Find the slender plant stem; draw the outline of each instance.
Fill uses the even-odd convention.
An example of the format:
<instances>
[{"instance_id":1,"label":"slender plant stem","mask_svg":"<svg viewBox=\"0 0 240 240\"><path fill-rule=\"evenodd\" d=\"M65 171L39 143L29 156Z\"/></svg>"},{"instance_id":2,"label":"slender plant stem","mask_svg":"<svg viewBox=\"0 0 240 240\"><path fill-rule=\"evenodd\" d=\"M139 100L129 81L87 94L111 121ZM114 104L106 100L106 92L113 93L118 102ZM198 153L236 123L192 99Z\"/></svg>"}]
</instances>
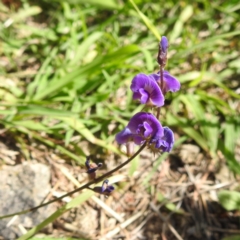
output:
<instances>
[{"instance_id":1,"label":"slender plant stem","mask_svg":"<svg viewBox=\"0 0 240 240\"><path fill-rule=\"evenodd\" d=\"M160 69L160 87L163 92L164 83L163 80L163 66L161 65L159 65ZM157 111L156 118L159 119L160 115L160 110L161 110L159 106L157 109ZM163 93L164 95L164 92Z\"/></svg>"},{"instance_id":2,"label":"slender plant stem","mask_svg":"<svg viewBox=\"0 0 240 240\"><path fill-rule=\"evenodd\" d=\"M146 141L139 149L136 153L124 162L118 166L101 176L95 179L72 191L65 194L60 197L56 198L52 200L37 206L18 212L2 216L0 216L0 219L8 218L17 215L22 215L32 211L34 211L40 208L45 206L62 199L75 193L87 188L93 184L100 182L106 178L126 165L134 159L145 147L147 143Z\"/></svg>"},{"instance_id":3,"label":"slender plant stem","mask_svg":"<svg viewBox=\"0 0 240 240\"><path fill-rule=\"evenodd\" d=\"M164 66L160 65L160 78L161 86L160 86L163 92L164 83L163 80L163 67ZM164 92L163 94L165 95Z\"/></svg>"},{"instance_id":4,"label":"slender plant stem","mask_svg":"<svg viewBox=\"0 0 240 240\"><path fill-rule=\"evenodd\" d=\"M160 107L158 107L157 110L156 118L159 119L160 115Z\"/></svg>"}]
</instances>

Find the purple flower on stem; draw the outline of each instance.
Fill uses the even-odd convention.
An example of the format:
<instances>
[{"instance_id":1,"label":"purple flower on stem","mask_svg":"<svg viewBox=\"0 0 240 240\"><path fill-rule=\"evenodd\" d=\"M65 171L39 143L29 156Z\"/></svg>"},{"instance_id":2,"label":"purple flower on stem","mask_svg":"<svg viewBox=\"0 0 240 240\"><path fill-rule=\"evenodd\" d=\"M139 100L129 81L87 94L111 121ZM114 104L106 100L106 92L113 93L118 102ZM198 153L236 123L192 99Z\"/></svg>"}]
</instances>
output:
<instances>
[{"instance_id":1,"label":"purple flower on stem","mask_svg":"<svg viewBox=\"0 0 240 240\"><path fill-rule=\"evenodd\" d=\"M147 104L147 105L160 107L164 105L164 97L159 87L154 78L151 77L151 75L148 76L142 73L137 75L133 78L132 83L130 87L133 92L133 99L138 99L143 104Z\"/></svg>"},{"instance_id":2,"label":"purple flower on stem","mask_svg":"<svg viewBox=\"0 0 240 240\"><path fill-rule=\"evenodd\" d=\"M148 141L148 145L153 152L157 152L161 151L165 152L169 152L172 148L174 141L174 136L172 131L167 127L163 127L155 116L150 113L141 112L134 115L130 120L127 126L120 132L116 136L116 141L120 144L128 144L129 142L133 142L137 145L140 145Z\"/></svg>"},{"instance_id":3,"label":"purple flower on stem","mask_svg":"<svg viewBox=\"0 0 240 240\"><path fill-rule=\"evenodd\" d=\"M110 195L115 188L113 187L115 186L109 185L109 180L107 179L103 181L102 187L94 187L93 190L98 193L108 196Z\"/></svg>"},{"instance_id":4,"label":"purple flower on stem","mask_svg":"<svg viewBox=\"0 0 240 240\"><path fill-rule=\"evenodd\" d=\"M123 131L119 132L116 136L116 141L120 144L125 144L128 142L132 141L136 144L139 145L143 144L146 140L149 140L153 138L158 138L162 136L163 136L163 128L162 126L155 116L150 113L142 112L135 114L130 120L127 126Z\"/></svg>"},{"instance_id":5,"label":"purple flower on stem","mask_svg":"<svg viewBox=\"0 0 240 240\"><path fill-rule=\"evenodd\" d=\"M175 92L179 90L181 86L179 81L176 78L169 74L169 72L164 70L163 73L163 80L162 89L161 89L163 94L165 95L167 91L168 92L171 91L171 92ZM161 85L161 75L159 71L158 73L150 74L149 76L155 80L160 87Z\"/></svg>"}]
</instances>

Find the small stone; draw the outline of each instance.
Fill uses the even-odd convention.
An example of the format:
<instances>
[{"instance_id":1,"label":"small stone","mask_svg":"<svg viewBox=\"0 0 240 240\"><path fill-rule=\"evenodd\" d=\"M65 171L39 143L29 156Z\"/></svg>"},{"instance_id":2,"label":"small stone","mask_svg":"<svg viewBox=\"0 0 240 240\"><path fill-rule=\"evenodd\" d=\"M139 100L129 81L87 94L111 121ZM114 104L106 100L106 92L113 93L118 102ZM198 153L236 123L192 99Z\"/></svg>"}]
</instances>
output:
<instances>
[{"instance_id":1,"label":"small stone","mask_svg":"<svg viewBox=\"0 0 240 240\"><path fill-rule=\"evenodd\" d=\"M25 210L26 209L34 207L40 204L45 198L48 194L51 188L49 183L50 179L50 171L49 167L40 163L25 162L25 163L19 165L13 166L4 166L0 171L0 214L1 216ZM19 226L21 225L25 228L31 228L41 222L53 213L55 210L54 206L51 204L32 212L26 214L0 220L0 236L6 239L15 239L23 234L20 230Z\"/></svg>"}]
</instances>

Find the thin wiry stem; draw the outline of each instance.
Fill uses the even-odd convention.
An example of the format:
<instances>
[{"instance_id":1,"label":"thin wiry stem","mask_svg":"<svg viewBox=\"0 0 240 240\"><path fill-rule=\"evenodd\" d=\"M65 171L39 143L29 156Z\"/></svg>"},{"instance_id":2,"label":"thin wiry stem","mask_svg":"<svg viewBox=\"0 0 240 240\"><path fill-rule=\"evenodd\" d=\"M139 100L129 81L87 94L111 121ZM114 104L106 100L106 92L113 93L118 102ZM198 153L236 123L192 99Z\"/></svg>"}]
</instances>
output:
<instances>
[{"instance_id":1,"label":"thin wiry stem","mask_svg":"<svg viewBox=\"0 0 240 240\"><path fill-rule=\"evenodd\" d=\"M160 115L160 107L158 107L157 110L156 118L159 119Z\"/></svg>"},{"instance_id":2,"label":"thin wiry stem","mask_svg":"<svg viewBox=\"0 0 240 240\"><path fill-rule=\"evenodd\" d=\"M147 143L146 141L139 149L136 153L124 162L118 166L101 176L95 179L72 191L65 194L60 197L56 198L52 200L37 206L18 212L2 216L0 216L0 220L1 219L12 217L16 215L22 215L32 211L34 211L40 208L45 206L62 199L75 193L87 188L93 184L100 182L106 178L126 165L134 159L145 147Z\"/></svg>"},{"instance_id":3,"label":"thin wiry stem","mask_svg":"<svg viewBox=\"0 0 240 240\"><path fill-rule=\"evenodd\" d=\"M164 70L162 65L159 65L160 69L160 87L162 90L164 86L163 77L163 70ZM157 110L156 118L159 119L160 115L160 107L158 107Z\"/></svg>"},{"instance_id":4,"label":"thin wiry stem","mask_svg":"<svg viewBox=\"0 0 240 240\"><path fill-rule=\"evenodd\" d=\"M163 91L164 84L163 77L163 70L164 70L162 65L160 65L160 78L161 86L160 87L162 90Z\"/></svg>"}]
</instances>

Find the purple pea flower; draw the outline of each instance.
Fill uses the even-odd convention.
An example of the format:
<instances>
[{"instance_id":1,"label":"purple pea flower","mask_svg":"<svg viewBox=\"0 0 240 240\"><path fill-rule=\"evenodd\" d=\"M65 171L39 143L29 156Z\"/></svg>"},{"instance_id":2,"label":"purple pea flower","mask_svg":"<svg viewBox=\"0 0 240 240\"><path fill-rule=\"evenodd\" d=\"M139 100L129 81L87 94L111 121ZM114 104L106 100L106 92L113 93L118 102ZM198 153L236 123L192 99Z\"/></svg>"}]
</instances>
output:
<instances>
[{"instance_id":1,"label":"purple pea flower","mask_svg":"<svg viewBox=\"0 0 240 240\"><path fill-rule=\"evenodd\" d=\"M116 141L120 144L125 144L131 141L132 141L136 144L139 145L143 144L146 140L149 140L153 138L157 138L157 139L163 136L164 132L164 131L162 126L155 116L150 113L142 112L135 114L130 120L127 126L128 127L125 127L123 131L119 132L116 136Z\"/></svg>"},{"instance_id":2,"label":"purple pea flower","mask_svg":"<svg viewBox=\"0 0 240 240\"><path fill-rule=\"evenodd\" d=\"M158 152L160 151L167 152L171 151L174 141L174 136L172 130L167 127L162 127L162 126L155 116L150 113L141 112L134 115L130 120L127 126L120 132L116 136L116 141L120 144L128 144L129 142L133 142L137 145L141 145L146 141L148 141L148 145L153 152Z\"/></svg>"},{"instance_id":3,"label":"purple pea flower","mask_svg":"<svg viewBox=\"0 0 240 240\"><path fill-rule=\"evenodd\" d=\"M170 75L168 71L164 70L163 73L163 80L162 89L161 89L163 94L165 95L167 92L172 91L170 92L175 92L179 90L181 86L179 81L174 77L171 75ZM160 87L161 85L161 75L159 71L158 73L150 74L149 76L155 80Z\"/></svg>"},{"instance_id":4,"label":"purple pea flower","mask_svg":"<svg viewBox=\"0 0 240 240\"><path fill-rule=\"evenodd\" d=\"M98 193L108 196L110 195L115 188L113 187L115 186L109 185L109 180L107 179L103 181L102 187L94 187L93 190Z\"/></svg>"},{"instance_id":5,"label":"purple pea flower","mask_svg":"<svg viewBox=\"0 0 240 240\"><path fill-rule=\"evenodd\" d=\"M138 99L143 104L147 104L147 105L160 107L164 105L164 97L161 90L158 85L154 78L150 75L148 76L142 73L140 73L133 78L132 83L130 87L133 92L133 99Z\"/></svg>"}]
</instances>

